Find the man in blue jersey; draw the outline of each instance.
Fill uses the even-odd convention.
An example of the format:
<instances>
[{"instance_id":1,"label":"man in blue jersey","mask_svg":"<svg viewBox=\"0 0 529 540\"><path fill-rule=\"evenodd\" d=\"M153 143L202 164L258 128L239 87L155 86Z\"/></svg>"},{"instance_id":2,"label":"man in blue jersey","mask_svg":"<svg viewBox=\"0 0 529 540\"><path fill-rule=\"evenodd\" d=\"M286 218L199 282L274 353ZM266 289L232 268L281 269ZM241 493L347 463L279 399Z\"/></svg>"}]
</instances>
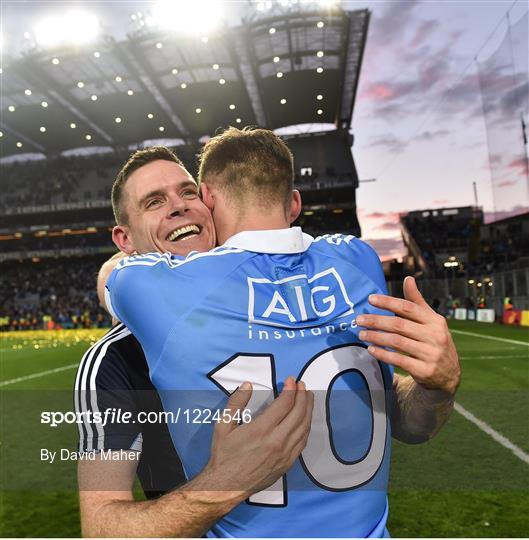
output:
<instances>
[{"instance_id":1,"label":"man in blue jersey","mask_svg":"<svg viewBox=\"0 0 529 540\"><path fill-rule=\"evenodd\" d=\"M272 483L289 469L301 450L300 441L283 427L293 421L304 434L301 443L309 434L312 396L290 379L285 384L285 390L251 426L218 425L209 461L200 474L186 478L170 437L160 399L149 378L149 369L141 346L124 324L117 324L84 355L77 374L74 399L76 410L85 416L83 424L79 426L80 452L88 452L89 459L80 459L78 468L82 533L86 536L121 537L191 537L204 535L211 525L238 504L240 493L233 494L225 487L236 474L245 477L249 495ZM185 255L194 250L206 251L215 246L215 234L210 212L199 197L197 185L175 154L165 147L151 147L134 153L118 174L113 195L117 226L113 231L119 238L121 249L127 253L157 251ZM149 501L134 500L133 483L136 471ZM119 411L119 417L104 423L89 419L106 410ZM242 389L232 395L228 408L234 408L246 401L247 391ZM104 291L105 273L113 263L112 259L103 266L98 279L98 295Z\"/></svg>"},{"instance_id":2,"label":"man in blue jersey","mask_svg":"<svg viewBox=\"0 0 529 540\"><path fill-rule=\"evenodd\" d=\"M448 417L459 378L457 355L439 319L433 319L411 279L405 283L406 301L388 298L378 256L365 244L351 236L335 235L315 239L289 226L300 212L299 194L292 190L293 158L283 142L266 130L237 130L233 128L207 143L202 154L200 173L205 204L211 209L221 247L202 254L192 254L185 259L157 254L133 257L118 264L108 283L107 305L134 332L144 347L152 376L166 410L222 411L226 397L245 381L251 381L255 390L247 407L253 416L278 393L278 382L294 371L300 383L316 393L310 436L300 458L283 478L251 497L217 522L210 534L217 536L379 536L385 535L391 423L400 439L417 442L432 436ZM193 478L208 462L213 429L210 424L181 422L170 426L173 441L189 478ZM245 478L233 477L230 487L244 501L249 490ZM410 377L393 377L393 364L409 371ZM374 306L388 307L400 317L390 318ZM363 325L385 332L358 330L360 319ZM153 204L165 204L164 199L153 197ZM384 349L392 346L407 355ZM297 428L285 425L295 436Z\"/></svg>"}]
</instances>

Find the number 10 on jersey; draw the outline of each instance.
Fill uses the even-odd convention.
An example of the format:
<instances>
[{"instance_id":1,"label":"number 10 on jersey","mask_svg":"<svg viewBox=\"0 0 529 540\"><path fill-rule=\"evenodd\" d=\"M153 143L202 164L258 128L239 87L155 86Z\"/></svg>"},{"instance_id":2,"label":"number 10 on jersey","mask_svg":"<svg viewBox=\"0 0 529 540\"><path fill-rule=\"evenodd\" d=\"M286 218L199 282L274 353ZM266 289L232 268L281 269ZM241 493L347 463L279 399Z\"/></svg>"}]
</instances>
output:
<instances>
[{"instance_id":1,"label":"number 10 on jersey","mask_svg":"<svg viewBox=\"0 0 529 540\"><path fill-rule=\"evenodd\" d=\"M387 416L384 380L381 365L360 345L343 345L320 352L305 364L298 376L298 381L303 381L307 389L313 391L315 396L311 428L307 444L300 458L304 470L313 483L323 489L334 491L344 491L358 488L371 480L380 468L384 457L387 433ZM344 460L337 454L333 440L331 416L329 410L330 396L336 379L354 371L363 378L369 398L371 413L371 441L367 452L359 460L351 461ZM252 417L277 396L276 361L272 354L237 353L207 375L228 394L232 393L245 381L251 381L255 392L247 406L252 412ZM269 506L285 506L287 502L286 483L283 477L268 488L251 496L248 503Z\"/></svg>"}]
</instances>

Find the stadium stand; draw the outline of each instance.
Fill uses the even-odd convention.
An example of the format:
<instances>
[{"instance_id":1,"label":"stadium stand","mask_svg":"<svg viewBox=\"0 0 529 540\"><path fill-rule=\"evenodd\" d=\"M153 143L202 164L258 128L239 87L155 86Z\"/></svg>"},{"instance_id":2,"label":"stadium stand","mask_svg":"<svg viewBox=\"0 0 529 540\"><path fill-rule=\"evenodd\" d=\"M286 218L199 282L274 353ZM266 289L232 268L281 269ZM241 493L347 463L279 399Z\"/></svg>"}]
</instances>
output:
<instances>
[{"instance_id":1,"label":"stadium stand","mask_svg":"<svg viewBox=\"0 0 529 540\"><path fill-rule=\"evenodd\" d=\"M116 250L110 238L114 220L110 203L110 190L116 174L128 155L125 151L86 156L59 157L48 160L18 162L3 166L0 188L6 194L0 206L0 269L2 273L0 325L4 329L31 329L51 327L85 327L106 325L111 321L99 307L95 294L95 275L101 262ZM304 210L297 223L313 235L342 231L359 235L359 223L356 215L355 192L358 180L350 147L350 135L344 129L331 132L289 137L288 142L295 156L296 187L301 190L304 201ZM196 155L200 146L180 145L174 149L190 171L196 172ZM79 293L74 296L70 293L74 290Z\"/></svg>"},{"instance_id":2,"label":"stadium stand","mask_svg":"<svg viewBox=\"0 0 529 540\"><path fill-rule=\"evenodd\" d=\"M421 210L402 215L400 221L403 240L408 250L408 255L404 261L387 261L386 271L391 283L390 287L395 294L401 293L399 281L406 275L413 274L420 277L423 291L432 304L435 300L445 314L449 311L447 306L451 303L451 309L457 307L485 307L494 309L497 314L502 314L504 297L513 297L517 309L529 309L529 212L485 224L482 209L473 207L461 207Z\"/></svg>"},{"instance_id":3,"label":"stadium stand","mask_svg":"<svg viewBox=\"0 0 529 540\"><path fill-rule=\"evenodd\" d=\"M2 265L2 278L0 282L0 300L2 304L0 315L0 330L15 330L101 327L110 325L110 318L99 305L95 289L97 271L104 260L102 257L84 258L54 259L28 261L22 265L17 263L6 263Z\"/></svg>"}]
</instances>

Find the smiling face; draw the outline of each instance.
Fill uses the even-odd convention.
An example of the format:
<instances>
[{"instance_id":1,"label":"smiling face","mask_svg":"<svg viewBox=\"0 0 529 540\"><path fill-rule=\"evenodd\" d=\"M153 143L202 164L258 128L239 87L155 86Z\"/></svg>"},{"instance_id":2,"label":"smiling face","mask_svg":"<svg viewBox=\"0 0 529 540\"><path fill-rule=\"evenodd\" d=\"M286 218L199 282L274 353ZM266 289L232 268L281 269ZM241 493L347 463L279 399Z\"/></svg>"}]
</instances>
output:
<instances>
[{"instance_id":1,"label":"smiling face","mask_svg":"<svg viewBox=\"0 0 529 540\"><path fill-rule=\"evenodd\" d=\"M127 217L127 224L115 227L113 233L113 240L119 248L127 253L168 252L184 256L193 251L206 251L215 247L215 231L211 214L200 198L198 186L186 169L174 162L163 160L155 160L137 169L129 176L124 187L124 207Z\"/></svg>"}]
</instances>

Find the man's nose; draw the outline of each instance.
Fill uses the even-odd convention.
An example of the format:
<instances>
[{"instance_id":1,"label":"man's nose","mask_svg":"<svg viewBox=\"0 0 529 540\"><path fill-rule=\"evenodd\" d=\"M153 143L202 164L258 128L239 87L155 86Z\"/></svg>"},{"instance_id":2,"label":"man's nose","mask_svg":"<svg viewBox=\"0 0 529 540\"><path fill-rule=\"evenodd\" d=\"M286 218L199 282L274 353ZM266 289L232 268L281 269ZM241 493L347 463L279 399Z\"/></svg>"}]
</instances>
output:
<instances>
[{"instance_id":1,"label":"man's nose","mask_svg":"<svg viewBox=\"0 0 529 540\"><path fill-rule=\"evenodd\" d=\"M171 202L169 217L177 217L183 215L188 209L186 200L178 196L175 196L171 198L170 204Z\"/></svg>"}]
</instances>

